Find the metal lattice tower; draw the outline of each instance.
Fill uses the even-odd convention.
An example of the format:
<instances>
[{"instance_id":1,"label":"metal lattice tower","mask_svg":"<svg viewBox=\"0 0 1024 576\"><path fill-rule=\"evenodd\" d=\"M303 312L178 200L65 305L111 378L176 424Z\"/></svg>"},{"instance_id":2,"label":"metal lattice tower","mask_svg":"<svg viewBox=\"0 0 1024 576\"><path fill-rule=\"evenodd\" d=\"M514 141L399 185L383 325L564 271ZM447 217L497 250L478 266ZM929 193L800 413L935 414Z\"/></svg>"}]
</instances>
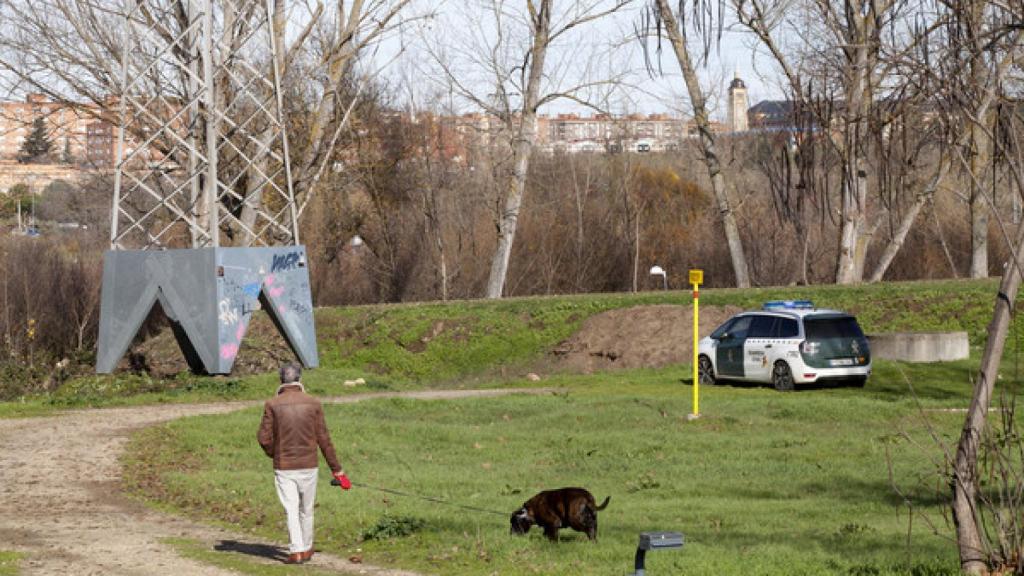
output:
<instances>
[{"instance_id":1,"label":"metal lattice tower","mask_svg":"<svg viewBox=\"0 0 1024 576\"><path fill-rule=\"evenodd\" d=\"M111 238L112 249L181 246L185 231L191 248L228 245L286 245L299 243L282 102L279 53L274 39L272 5L256 0L208 0L130 0L124 15L125 29L121 72L120 119ZM232 234L234 242L222 242L223 232Z\"/></svg>"},{"instance_id":2,"label":"metal lattice tower","mask_svg":"<svg viewBox=\"0 0 1024 576\"><path fill-rule=\"evenodd\" d=\"M318 364L305 250L299 236L281 88L282 57L277 41L284 33L284 14L274 12L274 0L127 0L123 7L123 43L116 170L111 222L111 249L105 256L97 371L112 372L153 306L159 301L192 368L211 373L229 373L253 311L264 307L301 361L309 367Z\"/></svg>"}]
</instances>

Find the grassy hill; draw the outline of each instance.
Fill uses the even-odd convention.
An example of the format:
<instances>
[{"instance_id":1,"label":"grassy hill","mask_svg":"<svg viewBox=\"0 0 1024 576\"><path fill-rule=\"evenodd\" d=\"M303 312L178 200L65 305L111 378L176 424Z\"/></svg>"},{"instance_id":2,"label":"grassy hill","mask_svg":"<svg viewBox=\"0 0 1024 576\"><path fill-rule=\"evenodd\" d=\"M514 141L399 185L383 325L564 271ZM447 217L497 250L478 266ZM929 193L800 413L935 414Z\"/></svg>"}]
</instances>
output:
<instances>
[{"instance_id":1,"label":"grassy hill","mask_svg":"<svg viewBox=\"0 0 1024 576\"><path fill-rule=\"evenodd\" d=\"M361 371L403 380L426 381L452 380L531 363L579 328L581 322L592 315L612 309L651 304L693 305L691 291L540 297L503 300L319 309L316 318L323 367ZM982 345L998 285L996 280L974 281L904 282L843 287L835 286L702 290L700 305L759 308L764 301L778 299L811 299L818 307L842 309L856 314L865 332L930 331L966 330L974 347Z\"/></svg>"},{"instance_id":2,"label":"grassy hill","mask_svg":"<svg viewBox=\"0 0 1024 576\"><path fill-rule=\"evenodd\" d=\"M384 390L436 387L492 386L519 379L545 362L545 357L558 343L573 335L587 318L608 310L655 304L693 305L691 291L670 291L633 294L603 294L348 307L316 309L321 367L304 377L313 391L323 394L345 394L352 390L341 386L345 379L364 378L371 389ZM998 280L887 283L846 287L826 286L702 290L701 305L754 308L771 299L811 299L820 307L836 308L855 313L866 332L966 330L974 350L983 345L998 283ZM123 373L113 376L88 375L71 379L51 394L0 404L0 416L37 413L59 407L93 406L263 397L273 386L274 374L266 373L237 377L198 377L183 373L169 379ZM288 355L285 345L265 317L257 317L239 353L238 363L249 362L264 371L277 364L271 361ZM175 359L180 355L169 333L162 336L159 354ZM1023 348L1016 322L1008 346L1008 359Z\"/></svg>"}]
</instances>

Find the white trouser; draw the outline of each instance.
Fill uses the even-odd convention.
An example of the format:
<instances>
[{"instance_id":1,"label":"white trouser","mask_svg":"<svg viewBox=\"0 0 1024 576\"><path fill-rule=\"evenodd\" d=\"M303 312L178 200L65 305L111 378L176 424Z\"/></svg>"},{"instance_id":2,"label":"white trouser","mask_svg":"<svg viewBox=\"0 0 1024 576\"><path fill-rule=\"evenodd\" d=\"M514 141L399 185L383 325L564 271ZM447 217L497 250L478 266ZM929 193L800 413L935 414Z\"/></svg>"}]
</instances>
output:
<instances>
[{"instance_id":1,"label":"white trouser","mask_svg":"<svg viewBox=\"0 0 1024 576\"><path fill-rule=\"evenodd\" d=\"M275 470L275 482L278 496L286 512L287 518L287 525L290 541L289 553L293 554L310 550L313 545L314 507L318 475L317 468L294 470Z\"/></svg>"}]
</instances>

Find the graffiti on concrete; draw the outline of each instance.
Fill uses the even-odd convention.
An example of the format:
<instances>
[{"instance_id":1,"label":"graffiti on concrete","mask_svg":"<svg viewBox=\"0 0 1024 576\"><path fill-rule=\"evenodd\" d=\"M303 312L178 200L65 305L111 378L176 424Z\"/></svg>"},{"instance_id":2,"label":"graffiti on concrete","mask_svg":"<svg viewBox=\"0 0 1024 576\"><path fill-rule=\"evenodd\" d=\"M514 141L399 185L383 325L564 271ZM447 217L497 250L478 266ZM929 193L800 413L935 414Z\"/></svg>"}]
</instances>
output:
<instances>
[{"instance_id":1,"label":"graffiti on concrete","mask_svg":"<svg viewBox=\"0 0 1024 576\"><path fill-rule=\"evenodd\" d=\"M226 343L221 345L220 352L220 357L225 360L229 360L233 358L237 355L239 347L237 343Z\"/></svg>"},{"instance_id":2,"label":"graffiti on concrete","mask_svg":"<svg viewBox=\"0 0 1024 576\"><path fill-rule=\"evenodd\" d=\"M285 254L277 255L273 255L271 270L271 273L286 271L293 269L299 266L301 261L301 253L296 251Z\"/></svg>"},{"instance_id":3,"label":"graffiti on concrete","mask_svg":"<svg viewBox=\"0 0 1024 576\"><path fill-rule=\"evenodd\" d=\"M226 325L232 325L238 322L238 313L236 309L232 308L230 299L224 298L219 303L219 318L222 323Z\"/></svg>"}]
</instances>

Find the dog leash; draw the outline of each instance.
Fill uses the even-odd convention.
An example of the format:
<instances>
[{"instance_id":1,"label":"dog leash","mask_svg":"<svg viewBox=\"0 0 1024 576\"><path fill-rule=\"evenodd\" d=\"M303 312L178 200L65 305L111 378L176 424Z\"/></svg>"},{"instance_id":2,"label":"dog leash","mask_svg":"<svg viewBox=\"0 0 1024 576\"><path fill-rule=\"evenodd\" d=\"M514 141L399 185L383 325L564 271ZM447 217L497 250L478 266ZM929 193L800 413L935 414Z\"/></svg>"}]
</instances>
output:
<instances>
[{"instance_id":1,"label":"dog leash","mask_svg":"<svg viewBox=\"0 0 1024 576\"><path fill-rule=\"evenodd\" d=\"M392 489L365 484L361 482L352 482L352 485L360 488L373 490L385 493L418 499L430 502L467 510L491 514L495 514L504 517L509 517L508 513L476 507L459 504L433 497L408 493ZM331 480L331 486L340 486L339 480Z\"/></svg>"}]
</instances>

